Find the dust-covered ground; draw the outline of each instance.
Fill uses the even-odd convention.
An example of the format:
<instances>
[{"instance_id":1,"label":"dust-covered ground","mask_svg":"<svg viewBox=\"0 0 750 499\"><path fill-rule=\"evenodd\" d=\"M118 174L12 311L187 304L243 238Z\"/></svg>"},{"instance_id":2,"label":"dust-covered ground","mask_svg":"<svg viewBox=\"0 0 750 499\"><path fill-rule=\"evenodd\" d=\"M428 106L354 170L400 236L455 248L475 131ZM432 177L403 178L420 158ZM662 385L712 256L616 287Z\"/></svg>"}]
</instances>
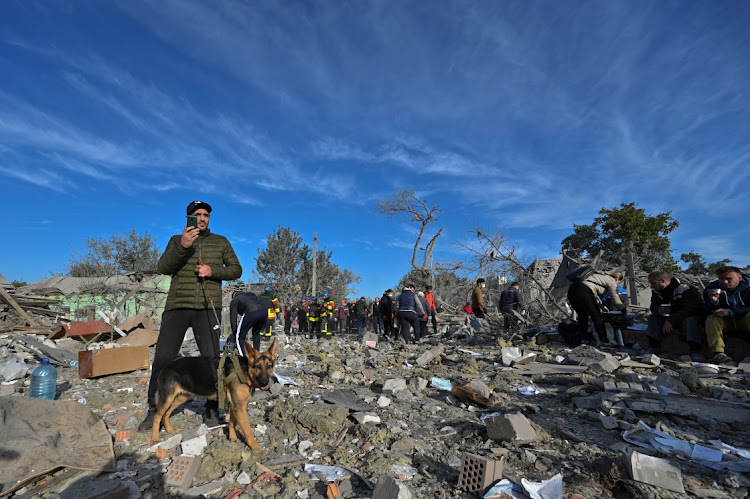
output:
<instances>
[{"instance_id":1,"label":"dust-covered ground","mask_svg":"<svg viewBox=\"0 0 750 499\"><path fill-rule=\"evenodd\" d=\"M490 460L503 460L502 476L522 488L522 481L542 482L561 475L564 497L606 498L747 497L750 485L742 457L724 447L722 463L711 467L689 453L696 443L716 451L720 441L740 449L750 449L748 379L742 370L731 366L717 370L676 359L640 359L633 350L584 346L570 350L551 331L529 331L512 336L491 319L481 331L459 326L412 344L380 339L372 349L347 334L319 341L300 336L281 337L276 371L282 381L250 398L247 410L257 440L265 451L251 451L243 442L229 443L226 426L208 430L197 473L191 483L180 487L165 485L167 467L183 452L180 445L159 453L152 449L150 434L136 431L146 409L148 370L81 380L75 368L59 368L58 399L80 400L104 421L113 436L118 471L110 473L78 472L63 469L31 482L9 497L93 497L120 487L121 497L255 497L298 498L333 497L335 484L340 498L369 497L470 498L482 496L459 487L466 452ZM632 450L673 462L681 471L684 494L632 480L624 461ZM192 399L174 414L172 420L186 442L201 435L203 399ZM504 438L488 428L491 422L518 413L531 424L532 439ZM662 432L644 440L657 446L638 446L626 432L640 427ZM18 382L6 396L25 396L28 387ZM678 451L657 444L677 441L684 442ZM190 341L182 348L185 355L198 354ZM518 354L536 354L520 360ZM171 436L162 430L162 441Z\"/></svg>"}]
</instances>

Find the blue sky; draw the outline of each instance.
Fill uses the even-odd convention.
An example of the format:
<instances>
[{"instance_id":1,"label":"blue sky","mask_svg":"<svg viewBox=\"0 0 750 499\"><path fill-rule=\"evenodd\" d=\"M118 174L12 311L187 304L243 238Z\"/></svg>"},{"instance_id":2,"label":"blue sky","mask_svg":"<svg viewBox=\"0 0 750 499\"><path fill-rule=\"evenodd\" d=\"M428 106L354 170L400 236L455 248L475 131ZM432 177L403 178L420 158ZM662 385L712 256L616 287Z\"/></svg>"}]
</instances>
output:
<instances>
[{"instance_id":1,"label":"blue sky","mask_svg":"<svg viewBox=\"0 0 750 499\"><path fill-rule=\"evenodd\" d=\"M84 239L135 228L150 231L163 249L170 235L181 231L186 203L198 198L214 205L211 229L230 238L250 279L257 249L278 225L292 227L312 246L313 232L333 253L335 262L363 276L357 294L378 295L408 271L415 228L377 215L373 206L399 189L412 189L446 211L438 223L445 231L436 248L436 258L459 258L456 242L471 242L471 223L492 231L500 227L526 259L555 257L574 223L590 223L600 209L634 201L652 215L669 210L682 225L671 235L675 256L694 249L711 261L729 257L738 265L750 264L750 228L746 221L750 157L750 5L745 1L594 1L362 2L49 1L5 0L0 4L0 187L6 205L0 271L7 278L33 282L63 268L72 249L82 248Z\"/></svg>"}]
</instances>

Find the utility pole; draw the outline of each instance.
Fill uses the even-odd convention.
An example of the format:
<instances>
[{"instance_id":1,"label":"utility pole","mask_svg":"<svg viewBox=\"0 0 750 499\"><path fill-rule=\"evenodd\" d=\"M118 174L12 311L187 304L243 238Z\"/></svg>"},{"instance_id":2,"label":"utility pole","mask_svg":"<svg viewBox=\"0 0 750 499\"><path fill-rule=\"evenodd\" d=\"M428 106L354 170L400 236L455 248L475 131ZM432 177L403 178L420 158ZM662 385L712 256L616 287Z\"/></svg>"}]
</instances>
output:
<instances>
[{"instance_id":1,"label":"utility pole","mask_svg":"<svg viewBox=\"0 0 750 499\"><path fill-rule=\"evenodd\" d=\"M316 266L317 262L317 244L318 240L317 237L317 233L314 233L313 247L313 251L312 284L312 295L317 296L316 292L317 286Z\"/></svg>"},{"instance_id":2,"label":"utility pole","mask_svg":"<svg viewBox=\"0 0 750 499\"><path fill-rule=\"evenodd\" d=\"M628 291L630 295L630 300L632 305L638 305L638 300L636 284L634 269L633 255L631 251L626 252L626 260L628 283Z\"/></svg>"}]
</instances>

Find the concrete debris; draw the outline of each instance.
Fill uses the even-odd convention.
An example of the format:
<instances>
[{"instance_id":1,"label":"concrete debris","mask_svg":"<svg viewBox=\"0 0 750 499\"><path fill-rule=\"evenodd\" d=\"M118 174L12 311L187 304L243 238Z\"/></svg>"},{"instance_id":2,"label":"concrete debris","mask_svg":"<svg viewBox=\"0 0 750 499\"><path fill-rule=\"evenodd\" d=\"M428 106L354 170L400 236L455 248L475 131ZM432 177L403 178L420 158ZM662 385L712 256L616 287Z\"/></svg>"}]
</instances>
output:
<instances>
[{"instance_id":1,"label":"concrete debris","mask_svg":"<svg viewBox=\"0 0 750 499\"><path fill-rule=\"evenodd\" d=\"M570 350L559 335L549 331L504 332L502 319L490 316L472 327L464 325L465 317L448 318L438 332L412 345L375 336L376 347L368 347L352 333L318 341L292 334L283 338L276 367L277 375L269 390L258 391L247 401L248 418L263 452L250 450L243 441L229 442L226 426L209 429L201 424L205 400L194 397L174 412L171 420L181 433L171 436L162 430L162 444L150 446L150 432L140 433L135 429L145 416L151 347L139 345L149 355L138 370L81 378L77 369L58 359L58 399L85 400L88 407L111 432L117 465L114 472L92 472L91 484L100 483L102 491L123 491L133 497L216 497L343 498L477 497L459 484L466 454L473 456L471 465L478 470L486 463L502 461L502 473L492 474L493 483L475 483L477 492L504 479L496 491L536 490L540 497L659 497L675 499L686 493L698 497L743 497L750 492L750 478L744 468L750 442L750 376L735 366L714 366L710 374L701 374L701 365L669 355L647 356L625 337L627 346L580 346ZM63 359L71 355L70 344L86 351L121 353L129 350L103 348L114 342L106 338L89 346L71 338L48 339L50 323L46 330L0 333L0 376L15 378L0 385L0 393L11 397L28 396L28 378L44 348ZM30 477L17 496L65 497L65 490L78 491L80 475L64 469ZM147 318L117 321L124 332L158 330ZM170 465L181 460L198 468L184 481ZM693 459L680 452L689 445L703 456L721 456L721 463ZM182 355L197 355L195 340L186 341ZM646 426L654 433L625 433Z\"/></svg>"},{"instance_id":2,"label":"concrete debris","mask_svg":"<svg viewBox=\"0 0 750 499\"><path fill-rule=\"evenodd\" d=\"M373 492L373 499L411 499L412 495L407 486L403 484L391 477L385 475L380 477Z\"/></svg>"},{"instance_id":3,"label":"concrete debris","mask_svg":"<svg viewBox=\"0 0 750 499\"><path fill-rule=\"evenodd\" d=\"M497 442L505 442L526 443L535 441L539 438L536 432L527 418L519 412L501 415L485 419L485 422L489 438Z\"/></svg>"}]
</instances>

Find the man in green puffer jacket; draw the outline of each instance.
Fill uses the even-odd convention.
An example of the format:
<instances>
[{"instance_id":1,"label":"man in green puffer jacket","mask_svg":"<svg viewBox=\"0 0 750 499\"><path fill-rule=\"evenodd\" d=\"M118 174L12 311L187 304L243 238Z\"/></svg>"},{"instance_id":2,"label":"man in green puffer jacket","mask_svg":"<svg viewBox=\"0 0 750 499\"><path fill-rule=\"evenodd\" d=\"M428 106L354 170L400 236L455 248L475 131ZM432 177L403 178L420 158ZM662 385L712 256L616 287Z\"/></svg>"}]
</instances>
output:
<instances>
[{"instance_id":1,"label":"man in green puffer jacket","mask_svg":"<svg viewBox=\"0 0 750 499\"><path fill-rule=\"evenodd\" d=\"M210 232L208 226L212 209L209 204L201 201L193 201L187 207L187 216L197 217L197 227L186 226L181 234L172 236L158 263L158 271L172 277L155 351L148 393L149 412L139 427L139 431L151 431L156 402L157 380L162 369L178 356L187 329L191 327L201 355L205 357L220 357L219 338L221 327L217 319L222 309L222 281L238 279L242 273L241 265L229 241L224 237ZM210 426L218 425L218 405L216 401L207 401L204 421Z\"/></svg>"}]
</instances>

